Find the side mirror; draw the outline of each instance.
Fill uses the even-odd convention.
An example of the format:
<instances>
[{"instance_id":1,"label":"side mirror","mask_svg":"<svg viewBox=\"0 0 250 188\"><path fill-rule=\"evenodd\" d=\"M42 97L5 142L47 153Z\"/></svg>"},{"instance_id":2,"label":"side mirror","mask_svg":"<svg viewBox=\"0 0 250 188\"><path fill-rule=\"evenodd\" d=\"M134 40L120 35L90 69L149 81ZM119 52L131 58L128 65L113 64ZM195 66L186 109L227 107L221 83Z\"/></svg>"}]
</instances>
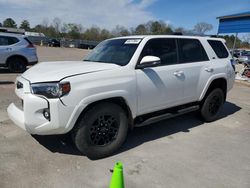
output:
<instances>
[{"instance_id":1,"label":"side mirror","mask_svg":"<svg viewBox=\"0 0 250 188\"><path fill-rule=\"evenodd\" d=\"M161 64L160 59L159 57L153 56L146 56L144 57L143 57L139 65L136 66L138 67L136 68L141 69L149 67L155 67Z\"/></svg>"}]
</instances>

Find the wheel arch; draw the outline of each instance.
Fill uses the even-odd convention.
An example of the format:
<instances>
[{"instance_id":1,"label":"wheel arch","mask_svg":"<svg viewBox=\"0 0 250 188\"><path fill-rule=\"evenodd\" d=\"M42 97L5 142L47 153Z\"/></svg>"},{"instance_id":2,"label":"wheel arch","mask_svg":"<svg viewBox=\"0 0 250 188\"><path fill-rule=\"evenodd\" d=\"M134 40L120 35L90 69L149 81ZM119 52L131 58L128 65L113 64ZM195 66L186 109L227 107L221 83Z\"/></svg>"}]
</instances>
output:
<instances>
[{"instance_id":1,"label":"wheel arch","mask_svg":"<svg viewBox=\"0 0 250 188\"><path fill-rule=\"evenodd\" d=\"M9 66L10 60L13 58L20 58L24 60L27 66L28 62L28 61L26 57L22 55L16 54L9 56L6 60L6 65Z\"/></svg>"},{"instance_id":2,"label":"wheel arch","mask_svg":"<svg viewBox=\"0 0 250 188\"><path fill-rule=\"evenodd\" d=\"M69 127L73 127L70 129L73 130L75 126L80 119L85 113L96 105L100 103L105 102L113 103L118 105L125 111L128 118L129 126L130 129L133 129L133 117L132 112L126 100L122 97L110 97L112 98L107 98L98 100L94 102L88 104L80 113L76 119L75 123L71 122L73 125Z\"/></svg>"},{"instance_id":3,"label":"wheel arch","mask_svg":"<svg viewBox=\"0 0 250 188\"><path fill-rule=\"evenodd\" d=\"M227 81L225 77L218 77L210 81L208 85L202 93L201 97L200 98L201 101L203 101L206 97L213 89L217 88L221 88L224 94L224 101L226 100L227 90Z\"/></svg>"}]
</instances>

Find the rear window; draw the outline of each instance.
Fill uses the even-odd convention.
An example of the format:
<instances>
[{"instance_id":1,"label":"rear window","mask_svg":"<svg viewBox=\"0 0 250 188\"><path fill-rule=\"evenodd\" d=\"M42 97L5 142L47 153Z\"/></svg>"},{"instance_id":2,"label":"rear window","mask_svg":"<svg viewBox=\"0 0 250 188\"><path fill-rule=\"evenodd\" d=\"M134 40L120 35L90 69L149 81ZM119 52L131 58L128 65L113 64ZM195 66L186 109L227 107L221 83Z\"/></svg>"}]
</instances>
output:
<instances>
[{"instance_id":1,"label":"rear window","mask_svg":"<svg viewBox=\"0 0 250 188\"><path fill-rule=\"evenodd\" d=\"M182 63L186 63L190 62L190 63L194 62L205 61L209 60L207 55L204 49L199 40L195 39L178 39L179 53L180 62Z\"/></svg>"},{"instance_id":2,"label":"rear window","mask_svg":"<svg viewBox=\"0 0 250 188\"><path fill-rule=\"evenodd\" d=\"M212 40L208 40L208 42L216 54L218 58L226 58L230 55L229 54L226 48L221 41Z\"/></svg>"},{"instance_id":3,"label":"rear window","mask_svg":"<svg viewBox=\"0 0 250 188\"><path fill-rule=\"evenodd\" d=\"M3 36L0 36L0 46L3 46L15 44L16 43L20 41L16 38L14 37Z\"/></svg>"}]
</instances>

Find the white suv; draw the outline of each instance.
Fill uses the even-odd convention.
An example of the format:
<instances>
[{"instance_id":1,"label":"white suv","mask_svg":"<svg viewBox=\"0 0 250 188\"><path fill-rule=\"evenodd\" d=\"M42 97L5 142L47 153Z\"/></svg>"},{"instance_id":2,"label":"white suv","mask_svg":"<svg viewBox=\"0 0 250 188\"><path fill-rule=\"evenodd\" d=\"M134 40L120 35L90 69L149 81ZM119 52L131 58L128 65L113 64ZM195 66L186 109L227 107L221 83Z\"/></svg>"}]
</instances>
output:
<instances>
[{"instance_id":1,"label":"white suv","mask_svg":"<svg viewBox=\"0 0 250 188\"><path fill-rule=\"evenodd\" d=\"M16 93L21 100L23 105L18 107L12 103L8 108L9 116L18 126L32 134L46 135L71 133L77 148L84 154L93 159L109 156L119 148L125 140L128 130L138 126L143 126L164 119L196 110L200 110L201 117L206 121L212 121L216 119L219 111L226 99L227 92L233 87L234 79L234 70L231 64L231 56L224 43L223 39L204 37L197 37L169 35L165 36L138 36L124 37L107 40L101 43L88 55L84 61L74 62L43 62L33 67L16 79Z\"/></svg>"},{"instance_id":2,"label":"white suv","mask_svg":"<svg viewBox=\"0 0 250 188\"><path fill-rule=\"evenodd\" d=\"M0 33L0 67L8 67L11 72L23 72L26 70L26 66L36 64L38 61L36 50L35 46L32 43L26 36L22 35L7 33Z\"/></svg>"}]
</instances>

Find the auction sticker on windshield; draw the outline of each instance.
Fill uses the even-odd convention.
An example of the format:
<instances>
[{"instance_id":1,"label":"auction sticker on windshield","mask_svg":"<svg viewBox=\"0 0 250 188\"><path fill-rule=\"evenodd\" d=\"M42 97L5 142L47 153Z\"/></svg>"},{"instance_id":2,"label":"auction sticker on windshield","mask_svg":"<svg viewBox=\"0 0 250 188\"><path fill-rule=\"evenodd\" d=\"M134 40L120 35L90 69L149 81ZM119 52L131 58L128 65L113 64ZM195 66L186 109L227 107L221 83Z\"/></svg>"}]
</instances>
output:
<instances>
[{"instance_id":1,"label":"auction sticker on windshield","mask_svg":"<svg viewBox=\"0 0 250 188\"><path fill-rule=\"evenodd\" d=\"M130 39L126 40L124 44L139 44L141 40L142 39Z\"/></svg>"}]
</instances>

